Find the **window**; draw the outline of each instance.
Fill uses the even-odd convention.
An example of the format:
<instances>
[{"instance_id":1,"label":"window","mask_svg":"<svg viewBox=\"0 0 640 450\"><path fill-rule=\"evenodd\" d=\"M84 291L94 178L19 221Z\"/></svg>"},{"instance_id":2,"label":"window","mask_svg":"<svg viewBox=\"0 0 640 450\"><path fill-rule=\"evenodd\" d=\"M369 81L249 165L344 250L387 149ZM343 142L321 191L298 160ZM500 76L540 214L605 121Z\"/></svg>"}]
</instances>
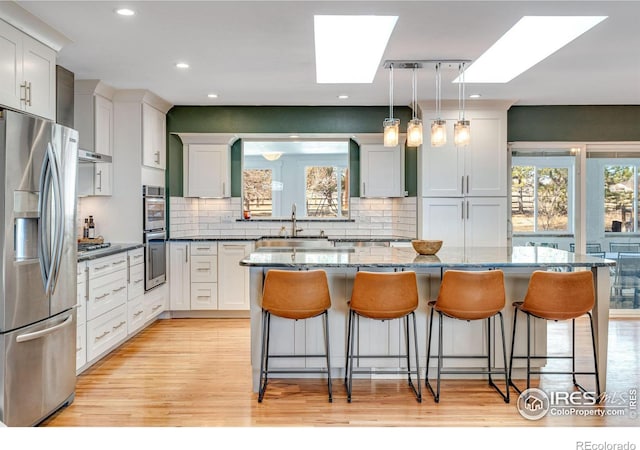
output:
<instances>
[{"instance_id":1,"label":"window","mask_svg":"<svg viewBox=\"0 0 640 450\"><path fill-rule=\"evenodd\" d=\"M243 203L244 211L250 212L253 217L272 217L273 195L272 169L245 169L243 172L244 188L243 197Z\"/></svg>"},{"instance_id":2,"label":"window","mask_svg":"<svg viewBox=\"0 0 640 450\"><path fill-rule=\"evenodd\" d=\"M573 176L574 158L567 156L539 156L531 155L526 157L514 156L512 162L511 216L514 233L534 233L573 232L573 223L572 219L573 207L572 203L573 191Z\"/></svg>"},{"instance_id":3,"label":"window","mask_svg":"<svg viewBox=\"0 0 640 450\"><path fill-rule=\"evenodd\" d=\"M335 167L316 167L312 166L305 169L306 187L306 209L308 217L340 217L348 215L348 202L346 184L348 178L346 169Z\"/></svg>"},{"instance_id":4,"label":"window","mask_svg":"<svg viewBox=\"0 0 640 450\"><path fill-rule=\"evenodd\" d=\"M638 210L637 206L638 178L638 167L630 165L606 165L604 169L604 227L605 231L614 232L638 232Z\"/></svg>"},{"instance_id":5,"label":"window","mask_svg":"<svg viewBox=\"0 0 640 450\"><path fill-rule=\"evenodd\" d=\"M242 144L243 151L242 162L243 166L242 193L245 217L258 218L290 218L295 203L298 218L331 219L349 219L349 139L303 139L289 140L285 139L261 140L243 139Z\"/></svg>"}]
</instances>

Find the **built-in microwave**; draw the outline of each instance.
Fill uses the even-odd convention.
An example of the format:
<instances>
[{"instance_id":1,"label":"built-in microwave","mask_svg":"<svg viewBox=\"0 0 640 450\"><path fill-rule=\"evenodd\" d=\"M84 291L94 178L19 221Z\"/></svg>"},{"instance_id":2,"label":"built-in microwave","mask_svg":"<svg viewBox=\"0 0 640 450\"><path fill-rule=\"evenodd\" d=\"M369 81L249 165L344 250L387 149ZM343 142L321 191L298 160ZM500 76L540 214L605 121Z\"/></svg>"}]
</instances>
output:
<instances>
[{"instance_id":1,"label":"built-in microwave","mask_svg":"<svg viewBox=\"0 0 640 450\"><path fill-rule=\"evenodd\" d=\"M165 230L165 191L164 187L144 185L143 188L143 223L144 231L159 230Z\"/></svg>"}]
</instances>

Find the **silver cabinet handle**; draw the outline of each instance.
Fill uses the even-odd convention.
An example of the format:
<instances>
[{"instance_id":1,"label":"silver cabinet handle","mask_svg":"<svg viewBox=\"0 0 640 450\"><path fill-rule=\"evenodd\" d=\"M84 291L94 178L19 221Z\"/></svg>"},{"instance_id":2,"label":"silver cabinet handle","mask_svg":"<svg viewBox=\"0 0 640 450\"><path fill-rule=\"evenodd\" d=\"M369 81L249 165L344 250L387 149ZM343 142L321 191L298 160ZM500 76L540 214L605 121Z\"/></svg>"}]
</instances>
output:
<instances>
[{"instance_id":1,"label":"silver cabinet handle","mask_svg":"<svg viewBox=\"0 0 640 450\"><path fill-rule=\"evenodd\" d=\"M461 220L464 220L464 201L462 201L461 204Z\"/></svg>"},{"instance_id":2,"label":"silver cabinet handle","mask_svg":"<svg viewBox=\"0 0 640 450\"><path fill-rule=\"evenodd\" d=\"M469 191L469 175L467 175L466 178L466 192L468 195Z\"/></svg>"},{"instance_id":3,"label":"silver cabinet handle","mask_svg":"<svg viewBox=\"0 0 640 450\"><path fill-rule=\"evenodd\" d=\"M102 335L98 336L96 336L95 340L97 341L102 339L109 334L110 334L110 331L105 331Z\"/></svg>"},{"instance_id":4,"label":"silver cabinet handle","mask_svg":"<svg viewBox=\"0 0 640 450\"><path fill-rule=\"evenodd\" d=\"M198 268L195 270L200 271L208 271L206 272L210 271L210 268Z\"/></svg>"},{"instance_id":5,"label":"silver cabinet handle","mask_svg":"<svg viewBox=\"0 0 640 450\"><path fill-rule=\"evenodd\" d=\"M210 247L197 247L197 250L209 250L212 248Z\"/></svg>"},{"instance_id":6,"label":"silver cabinet handle","mask_svg":"<svg viewBox=\"0 0 640 450\"><path fill-rule=\"evenodd\" d=\"M31 82L28 82L27 84L27 88L26 88L28 96L27 103L28 106L32 106L32 95L31 86Z\"/></svg>"},{"instance_id":7,"label":"silver cabinet handle","mask_svg":"<svg viewBox=\"0 0 640 450\"><path fill-rule=\"evenodd\" d=\"M136 317L143 313L145 311L141 310L136 312L132 315L135 317Z\"/></svg>"},{"instance_id":8,"label":"silver cabinet handle","mask_svg":"<svg viewBox=\"0 0 640 450\"><path fill-rule=\"evenodd\" d=\"M21 102L25 102L25 106L27 102L27 82L25 81L24 83L20 84L20 100ZM24 88L24 95L22 94L23 90Z\"/></svg>"},{"instance_id":9,"label":"silver cabinet handle","mask_svg":"<svg viewBox=\"0 0 640 450\"><path fill-rule=\"evenodd\" d=\"M131 270L130 257L131 256L127 255L127 261L126 259L127 265L127 284L131 283L130 282L130 274Z\"/></svg>"},{"instance_id":10,"label":"silver cabinet handle","mask_svg":"<svg viewBox=\"0 0 640 450\"><path fill-rule=\"evenodd\" d=\"M141 283L143 280L144 279L137 279L139 280L135 280L134 283L135 284Z\"/></svg>"},{"instance_id":11,"label":"silver cabinet handle","mask_svg":"<svg viewBox=\"0 0 640 450\"><path fill-rule=\"evenodd\" d=\"M125 287L127 286L123 286L113 290L112 292L115 293L119 292L127 288Z\"/></svg>"},{"instance_id":12,"label":"silver cabinet handle","mask_svg":"<svg viewBox=\"0 0 640 450\"><path fill-rule=\"evenodd\" d=\"M188 255L189 253L188 248L189 247L185 246L185 263L188 263Z\"/></svg>"},{"instance_id":13,"label":"silver cabinet handle","mask_svg":"<svg viewBox=\"0 0 640 450\"><path fill-rule=\"evenodd\" d=\"M128 261L125 260L119 260L121 261L116 261L112 262L112 265L119 265L124 263Z\"/></svg>"},{"instance_id":14,"label":"silver cabinet handle","mask_svg":"<svg viewBox=\"0 0 640 450\"><path fill-rule=\"evenodd\" d=\"M109 265L107 264L105 265L99 266L94 269L96 271L105 269L109 267Z\"/></svg>"},{"instance_id":15,"label":"silver cabinet handle","mask_svg":"<svg viewBox=\"0 0 640 450\"><path fill-rule=\"evenodd\" d=\"M467 211L467 219L468 221L470 216L469 211L469 203L471 202L467 201L466 207Z\"/></svg>"},{"instance_id":16,"label":"silver cabinet handle","mask_svg":"<svg viewBox=\"0 0 640 450\"><path fill-rule=\"evenodd\" d=\"M110 293L106 293L100 296L96 296L95 299L95 300L99 300L105 298L110 295Z\"/></svg>"},{"instance_id":17,"label":"silver cabinet handle","mask_svg":"<svg viewBox=\"0 0 640 450\"><path fill-rule=\"evenodd\" d=\"M113 330L116 330L120 328L121 327L126 324L126 321L122 321L117 325L113 326Z\"/></svg>"},{"instance_id":18,"label":"silver cabinet handle","mask_svg":"<svg viewBox=\"0 0 640 450\"><path fill-rule=\"evenodd\" d=\"M153 154L156 155L155 162L156 164L160 164L160 151L158 151Z\"/></svg>"},{"instance_id":19,"label":"silver cabinet handle","mask_svg":"<svg viewBox=\"0 0 640 450\"><path fill-rule=\"evenodd\" d=\"M461 176L461 194L464 194L465 190L464 189L464 176Z\"/></svg>"},{"instance_id":20,"label":"silver cabinet handle","mask_svg":"<svg viewBox=\"0 0 640 450\"><path fill-rule=\"evenodd\" d=\"M152 309L152 311L155 311L161 307L163 306L160 303L159 305L155 305Z\"/></svg>"},{"instance_id":21,"label":"silver cabinet handle","mask_svg":"<svg viewBox=\"0 0 640 450\"><path fill-rule=\"evenodd\" d=\"M99 179L99 183L96 189L100 191L102 190L102 170L99 170L96 175Z\"/></svg>"},{"instance_id":22,"label":"silver cabinet handle","mask_svg":"<svg viewBox=\"0 0 640 450\"><path fill-rule=\"evenodd\" d=\"M361 195L366 196L366 182L364 182L362 183L363 187L363 194Z\"/></svg>"},{"instance_id":23,"label":"silver cabinet handle","mask_svg":"<svg viewBox=\"0 0 640 450\"><path fill-rule=\"evenodd\" d=\"M197 298L211 298L211 296L209 295L198 295Z\"/></svg>"}]
</instances>

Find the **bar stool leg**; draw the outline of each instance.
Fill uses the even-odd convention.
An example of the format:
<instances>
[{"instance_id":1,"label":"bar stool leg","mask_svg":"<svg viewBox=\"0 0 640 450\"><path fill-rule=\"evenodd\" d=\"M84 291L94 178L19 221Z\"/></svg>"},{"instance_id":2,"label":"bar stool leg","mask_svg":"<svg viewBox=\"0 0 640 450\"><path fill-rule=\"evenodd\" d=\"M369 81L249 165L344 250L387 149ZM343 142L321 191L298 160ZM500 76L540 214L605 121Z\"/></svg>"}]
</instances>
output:
<instances>
[{"instance_id":1,"label":"bar stool leg","mask_svg":"<svg viewBox=\"0 0 640 450\"><path fill-rule=\"evenodd\" d=\"M416 372L417 392L416 392L417 400L420 404L422 402L420 374L419 363L418 348L417 331L415 313L413 312L410 314L412 315L414 335L414 344L415 356ZM415 393L416 387L412 386Z\"/></svg>"},{"instance_id":2,"label":"bar stool leg","mask_svg":"<svg viewBox=\"0 0 640 450\"><path fill-rule=\"evenodd\" d=\"M408 379L408 386L412 387L411 373L410 350L409 324L409 319L408 315L404 317L405 333L405 337L406 359Z\"/></svg>"},{"instance_id":3,"label":"bar stool leg","mask_svg":"<svg viewBox=\"0 0 640 450\"><path fill-rule=\"evenodd\" d=\"M434 312L433 307L430 312L429 328L427 344L426 368L425 375L425 385L433 394L429 381L429 369L430 365L431 347L431 339L433 327L433 316Z\"/></svg>"},{"instance_id":4,"label":"bar stool leg","mask_svg":"<svg viewBox=\"0 0 640 450\"><path fill-rule=\"evenodd\" d=\"M330 353L330 338L329 333L328 312L326 311L323 313L324 317L324 327L325 347L325 351L327 367L327 378L329 402L332 402L332 381L331 376Z\"/></svg>"},{"instance_id":5,"label":"bar stool leg","mask_svg":"<svg viewBox=\"0 0 640 450\"><path fill-rule=\"evenodd\" d=\"M346 387L348 380L350 356L350 348L351 330L351 326L352 316L350 310L348 316L347 339L345 364L345 368L344 383Z\"/></svg>"},{"instance_id":6,"label":"bar stool leg","mask_svg":"<svg viewBox=\"0 0 640 450\"><path fill-rule=\"evenodd\" d=\"M346 387L347 393L347 400L350 404L351 402L352 387L353 367L354 343L356 338L355 335L355 312L350 311L350 328L349 332L350 340L349 345L350 349L349 352L350 356L349 361L348 382ZM359 328L358 333L359 335Z\"/></svg>"},{"instance_id":7,"label":"bar stool leg","mask_svg":"<svg viewBox=\"0 0 640 450\"><path fill-rule=\"evenodd\" d=\"M576 378L576 374L575 353L575 319L572 319L572 353L571 357L572 363L572 379L573 383L575 386L579 386L579 385Z\"/></svg>"},{"instance_id":8,"label":"bar stool leg","mask_svg":"<svg viewBox=\"0 0 640 450\"><path fill-rule=\"evenodd\" d=\"M270 325L270 313L263 310L262 319L262 341L261 358L260 381L258 400L260 404L264 397L268 381L268 367L269 347Z\"/></svg>"},{"instance_id":9,"label":"bar stool leg","mask_svg":"<svg viewBox=\"0 0 640 450\"><path fill-rule=\"evenodd\" d=\"M509 369L508 375L509 385L513 387L517 391L515 392L521 393L521 391L515 384L512 379L512 375L514 355L515 340L518 310L518 308L514 307L514 317L512 331L511 350L510 354Z\"/></svg>"},{"instance_id":10,"label":"bar stool leg","mask_svg":"<svg viewBox=\"0 0 640 450\"><path fill-rule=\"evenodd\" d=\"M437 382L436 395L434 399L437 404L439 402L441 381L441 374L443 362L443 343L442 345L443 337L443 316L441 312L438 312L439 316L439 332L438 355L437 378Z\"/></svg>"},{"instance_id":11,"label":"bar stool leg","mask_svg":"<svg viewBox=\"0 0 640 450\"><path fill-rule=\"evenodd\" d=\"M527 389L531 388L530 387L531 364L530 349L530 335L531 337L530 330L530 323L531 317L529 313L526 313L527 319L527 366L526 371L527 369Z\"/></svg>"},{"instance_id":12,"label":"bar stool leg","mask_svg":"<svg viewBox=\"0 0 640 450\"><path fill-rule=\"evenodd\" d=\"M506 392L506 397L504 397L506 403L510 403L509 376L507 370L506 342L505 336L504 325L504 318L501 312L499 312L501 331L503 351L503 359L505 380ZM494 321L495 324L495 318Z\"/></svg>"},{"instance_id":13,"label":"bar stool leg","mask_svg":"<svg viewBox=\"0 0 640 450\"><path fill-rule=\"evenodd\" d=\"M491 348L492 350L491 342L491 320L490 316L487 320L487 362L488 380L489 386L495 386L492 379L491 370Z\"/></svg>"},{"instance_id":14,"label":"bar stool leg","mask_svg":"<svg viewBox=\"0 0 640 450\"><path fill-rule=\"evenodd\" d=\"M601 399L601 393L599 381L599 377L597 357L597 351L595 337L593 319L591 312L588 312L589 320L591 331L592 344L594 361L594 370L596 386L597 399L597 403L600 403Z\"/></svg>"}]
</instances>

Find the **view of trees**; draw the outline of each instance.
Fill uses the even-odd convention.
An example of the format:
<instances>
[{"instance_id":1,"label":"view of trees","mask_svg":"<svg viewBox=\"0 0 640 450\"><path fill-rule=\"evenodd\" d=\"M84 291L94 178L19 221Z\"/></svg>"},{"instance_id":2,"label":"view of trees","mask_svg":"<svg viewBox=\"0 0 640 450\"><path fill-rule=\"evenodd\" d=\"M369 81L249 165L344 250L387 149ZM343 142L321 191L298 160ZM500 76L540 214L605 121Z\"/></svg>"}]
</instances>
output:
<instances>
[{"instance_id":1,"label":"view of trees","mask_svg":"<svg viewBox=\"0 0 640 450\"><path fill-rule=\"evenodd\" d=\"M253 217L264 216L270 217L272 214L272 169L245 169L243 174L244 190L244 194L243 203L245 211L249 211Z\"/></svg>"},{"instance_id":2,"label":"view of trees","mask_svg":"<svg viewBox=\"0 0 640 450\"><path fill-rule=\"evenodd\" d=\"M345 207L348 198L346 189L347 181L346 171L333 167L307 167L305 171L306 185L307 216L319 217L334 217L346 214ZM341 198L338 198L338 176L340 179L340 190Z\"/></svg>"},{"instance_id":3,"label":"view of trees","mask_svg":"<svg viewBox=\"0 0 640 450\"><path fill-rule=\"evenodd\" d=\"M635 170L633 166L606 166L604 172L604 181L605 213L604 222L605 230L614 231L634 231L634 222L633 218L634 210L634 196L635 196L633 183Z\"/></svg>"}]
</instances>

